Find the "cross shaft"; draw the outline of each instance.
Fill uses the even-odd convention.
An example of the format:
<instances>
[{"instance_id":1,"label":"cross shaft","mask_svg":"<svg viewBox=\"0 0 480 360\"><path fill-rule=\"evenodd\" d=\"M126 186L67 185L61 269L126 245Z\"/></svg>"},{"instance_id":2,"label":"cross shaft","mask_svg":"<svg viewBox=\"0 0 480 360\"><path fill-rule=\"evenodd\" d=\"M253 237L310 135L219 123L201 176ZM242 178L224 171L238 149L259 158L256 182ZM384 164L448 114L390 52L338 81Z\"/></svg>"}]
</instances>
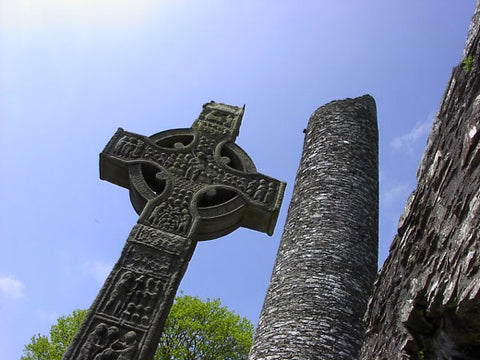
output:
<instances>
[{"instance_id":1,"label":"cross shaft","mask_svg":"<svg viewBox=\"0 0 480 360\"><path fill-rule=\"evenodd\" d=\"M119 129L114 135L100 155L100 178L129 189L131 202L139 217L128 238L119 260L110 274L63 358L65 360L139 359L144 360L152 359L161 335L164 323L178 287L198 241L212 239L227 234L241 226L272 234L275 225L284 191L285 183L258 173L251 159L234 141L239 131L244 108L211 102L204 105L201 113L190 129L178 129L166 131L147 137Z\"/></svg>"}]
</instances>

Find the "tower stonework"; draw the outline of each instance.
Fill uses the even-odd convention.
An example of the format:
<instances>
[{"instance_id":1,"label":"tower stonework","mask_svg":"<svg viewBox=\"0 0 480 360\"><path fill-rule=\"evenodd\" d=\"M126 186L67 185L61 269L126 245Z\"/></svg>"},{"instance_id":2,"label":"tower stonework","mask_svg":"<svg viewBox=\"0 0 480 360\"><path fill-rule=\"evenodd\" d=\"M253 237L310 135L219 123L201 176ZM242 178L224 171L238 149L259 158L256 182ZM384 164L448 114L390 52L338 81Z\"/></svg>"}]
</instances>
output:
<instances>
[{"instance_id":1,"label":"tower stonework","mask_svg":"<svg viewBox=\"0 0 480 360\"><path fill-rule=\"evenodd\" d=\"M316 110L311 117L306 131L303 152L288 213L287 220L250 354L249 360L286 359L336 359L353 359L358 358L364 334L363 318L377 269L378 231L378 137L375 100L367 95L358 98L332 102Z\"/></svg>"}]
</instances>

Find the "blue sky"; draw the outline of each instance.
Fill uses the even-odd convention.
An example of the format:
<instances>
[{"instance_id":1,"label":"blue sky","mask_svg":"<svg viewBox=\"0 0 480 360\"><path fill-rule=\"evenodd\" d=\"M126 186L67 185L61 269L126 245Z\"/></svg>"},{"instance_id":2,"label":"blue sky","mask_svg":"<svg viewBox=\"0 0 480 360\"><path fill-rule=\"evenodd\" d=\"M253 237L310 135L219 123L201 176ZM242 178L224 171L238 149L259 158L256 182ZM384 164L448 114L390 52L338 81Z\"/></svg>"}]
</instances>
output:
<instances>
[{"instance_id":1,"label":"blue sky","mask_svg":"<svg viewBox=\"0 0 480 360\"><path fill-rule=\"evenodd\" d=\"M147 136L171 128L189 127L200 111L202 104L211 100L247 107L237 143L252 157L259 171L289 183L274 236L241 229L223 238L199 244L180 289L186 293L204 298L220 298L226 306L256 323L262 304L286 215L303 142L303 131L313 110L331 100L370 94L377 100L380 141L380 265L386 257L404 202L415 186L415 172L452 67L459 63L475 1L469 0L260 1L72 0L0 0L0 164L3 175L0 180L0 359L19 359L23 346L35 332L45 334L58 316L90 305L119 254L129 232L137 218L124 189L98 179L98 155L118 127Z\"/></svg>"}]
</instances>

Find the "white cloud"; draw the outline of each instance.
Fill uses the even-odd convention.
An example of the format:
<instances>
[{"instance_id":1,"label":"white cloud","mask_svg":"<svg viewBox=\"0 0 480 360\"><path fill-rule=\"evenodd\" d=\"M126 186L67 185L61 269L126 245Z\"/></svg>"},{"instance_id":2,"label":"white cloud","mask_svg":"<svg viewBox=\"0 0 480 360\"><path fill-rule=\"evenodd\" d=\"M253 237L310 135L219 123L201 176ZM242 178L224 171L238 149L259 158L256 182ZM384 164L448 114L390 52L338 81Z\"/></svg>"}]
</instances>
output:
<instances>
[{"instance_id":1,"label":"white cloud","mask_svg":"<svg viewBox=\"0 0 480 360\"><path fill-rule=\"evenodd\" d=\"M82 272L87 275L91 276L101 284L103 283L110 272L113 266L113 265L109 264L105 264L104 262L97 260L90 260L82 263Z\"/></svg>"},{"instance_id":2,"label":"white cloud","mask_svg":"<svg viewBox=\"0 0 480 360\"><path fill-rule=\"evenodd\" d=\"M413 154L414 150L414 146L418 143L419 140L426 139L430 131L434 116L430 115L427 120L421 123L417 123L413 129L406 134L396 137L395 137L391 143L392 148L396 150L400 150L405 151L410 154Z\"/></svg>"},{"instance_id":3,"label":"white cloud","mask_svg":"<svg viewBox=\"0 0 480 360\"><path fill-rule=\"evenodd\" d=\"M25 297L25 285L21 282L17 280L12 277L4 276L0 276L0 293L7 297L13 298L17 299Z\"/></svg>"}]
</instances>

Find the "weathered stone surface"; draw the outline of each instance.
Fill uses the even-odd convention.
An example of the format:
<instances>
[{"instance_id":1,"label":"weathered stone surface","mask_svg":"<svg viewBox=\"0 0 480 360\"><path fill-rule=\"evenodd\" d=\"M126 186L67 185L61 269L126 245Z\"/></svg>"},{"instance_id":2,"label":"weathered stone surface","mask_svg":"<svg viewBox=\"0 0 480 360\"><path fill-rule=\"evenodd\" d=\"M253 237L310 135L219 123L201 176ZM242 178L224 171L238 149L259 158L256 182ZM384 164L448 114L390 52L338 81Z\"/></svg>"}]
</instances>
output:
<instances>
[{"instance_id":1,"label":"weathered stone surface","mask_svg":"<svg viewBox=\"0 0 480 360\"><path fill-rule=\"evenodd\" d=\"M294 359L304 360L327 359L354 359L358 357L364 332L363 317L377 269L378 211L377 128L375 102L369 95L358 98L332 102L320 108L311 116L306 133L303 152L289 209L287 220L249 358L253 360Z\"/></svg>"},{"instance_id":2,"label":"weathered stone surface","mask_svg":"<svg viewBox=\"0 0 480 360\"><path fill-rule=\"evenodd\" d=\"M93 360L96 355L106 359L108 354L118 356L123 353L126 359L151 359L156 349L165 319L174 297L179 283L183 276L196 244L194 240L138 224L131 231L119 260L108 277L66 353L62 359L72 359ZM148 241L149 237L155 237L155 245Z\"/></svg>"},{"instance_id":3,"label":"weathered stone surface","mask_svg":"<svg viewBox=\"0 0 480 360\"><path fill-rule=\"evenodd\" d=\"M238 134L244 109L220 103L211 102L204 105L201 113L190 128L165 131L149 137L138 135L119 128L100 155L100 178L129 189L131 202L140 217L129 236L120 258L114 267L62 359L67 360L100 360L104 359L151 360L158 345L164 323L181 280L198 241L217 238L242 226L272 234L278 214L285 186L282 182L258 173L251 159L234 141Z\"/></svg>"},{"instance_id":4,"label":"weathered stone surface","mask_svg":"<svg viewBox=\"0 0 480 360\"><path fill-rule=\"evenodd\" d=\"M361 359L480 359L480 244L479 240L480 220L480 71L479 61L480 47L480 2L477 2L462 61L453 71L432 129L424 155L417 172L417 187L410 197L399 222L398 230L390 249L390 254L383 266L376 282L366 317L367 323L367 335L361 354ZM470 61L472 66L464 65Z\"/></svg>"}]
</instances>

